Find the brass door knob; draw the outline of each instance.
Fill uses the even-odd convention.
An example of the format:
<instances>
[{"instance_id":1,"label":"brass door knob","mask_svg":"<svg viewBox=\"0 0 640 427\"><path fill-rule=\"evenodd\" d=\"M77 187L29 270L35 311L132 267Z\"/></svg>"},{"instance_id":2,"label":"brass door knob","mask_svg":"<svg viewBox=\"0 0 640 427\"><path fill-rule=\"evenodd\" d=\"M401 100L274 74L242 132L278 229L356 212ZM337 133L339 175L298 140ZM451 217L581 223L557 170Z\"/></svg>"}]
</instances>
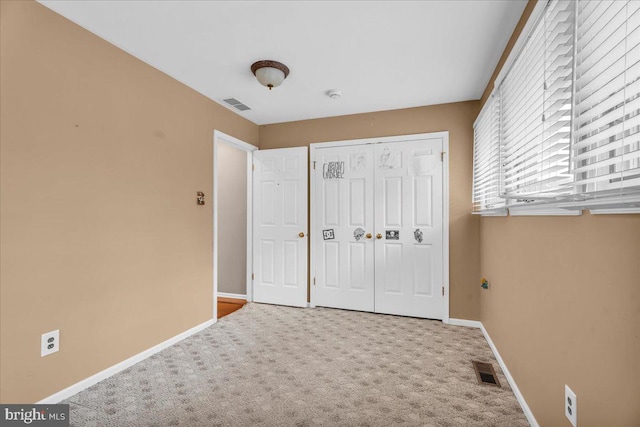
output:
<instances>
[{"instance_id":1,"label":"brass door knob","mask_svg":"<svg viewBox=\"0 0 640 427\"><path fill-rule=\"evenodd\" d=\"M305 235L305 233L303 232L301 232L297 235L301 238L303 238Z\"/></svg>"},{"instance_id":2,"label":"brass door knob","mask_svg":"<svg viewBox=\"0 0 640 427\"><path fill-rule=\"evenodd\" d=\"M367 239L371 239L372 238L372 234L371 233L367 233L366 236Z\"/></svg>"},{"instance_id":3,"label":"brass door knob","mask_svg":"<svg viewBox=\"0 0 640 427\"><path fill-rule=\"evenodd\" d=\"M378 233L376 236L377 239L381 239L382 238L382 234Z\"/></svg>"}]
</instances>

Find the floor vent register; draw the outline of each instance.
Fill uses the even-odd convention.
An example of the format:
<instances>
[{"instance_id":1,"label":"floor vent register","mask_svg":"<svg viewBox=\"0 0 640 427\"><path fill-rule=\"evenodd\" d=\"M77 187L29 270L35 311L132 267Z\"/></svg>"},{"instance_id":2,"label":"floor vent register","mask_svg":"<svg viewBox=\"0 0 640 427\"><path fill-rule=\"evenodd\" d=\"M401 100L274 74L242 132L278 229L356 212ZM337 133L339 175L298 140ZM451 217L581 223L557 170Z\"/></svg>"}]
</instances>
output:
<instances>
[{"instance_id":1,"label":"floor vent register","mask_svg":"<svg viewBox=\"0 0 640 427\"><path fill-rule=\"evenodd\" d=\"M479 384L501 387L499 380L496 374L492 364L484 362L476 361L472 361L477 378Z\"/></svg>"}]
</instances>

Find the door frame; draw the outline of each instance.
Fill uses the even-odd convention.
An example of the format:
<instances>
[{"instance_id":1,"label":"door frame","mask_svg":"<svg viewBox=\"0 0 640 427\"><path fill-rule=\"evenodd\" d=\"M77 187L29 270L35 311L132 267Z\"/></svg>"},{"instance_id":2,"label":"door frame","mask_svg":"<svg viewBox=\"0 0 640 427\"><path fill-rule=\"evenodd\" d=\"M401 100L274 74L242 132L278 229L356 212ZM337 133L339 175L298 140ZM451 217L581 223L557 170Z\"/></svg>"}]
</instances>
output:
<instances>
[{"instance_id":1,"label":"door frame","mask_svg":"<svg viewBox=\"0 0 640 427\"><path fill-rule=\"evenodd\" d=\"M214 129L213 146L213 193L212 198L213 220L213 280L212 284L213 290L213 321L217 322L218 280L218 167L217 163L218 155L218 144L224 143L239 149L247 153L247 163L246 167L247 175L247 240L246 244L247 254L246 277L246 297L248 302L252 301L253 293L253 284L251 278L253 261L252 257L253 253L252 246L252 220L253 216L252 195L252 175L253 153L259 148L234 137Z\"/></svg>"},{"instance_id":2,"label":"door frame","mask_svg":"<svg viewBox=\"0 0 640 427\"><path fill-rule=\"evenodd\" d=\"M449 280L449 155L449 131L436 132L373 138L367 138L315 143L310 144L309 170L310 174L310 189L309 193L310 209L309 241L310 265L309 271L310 275L310 307L315 307L315 296L316 290L314 282L316 276L315 245L319 237L314 233L316 220L314 215L316 195L316 180L313 166L317 156L316 149L383 143L388 143L438 138L443 138L443 213L443 285L445 290L444 294L444 313L442 321L448 324L450 310L449 305L450 301Z\"/></svg>"}]
</instances>

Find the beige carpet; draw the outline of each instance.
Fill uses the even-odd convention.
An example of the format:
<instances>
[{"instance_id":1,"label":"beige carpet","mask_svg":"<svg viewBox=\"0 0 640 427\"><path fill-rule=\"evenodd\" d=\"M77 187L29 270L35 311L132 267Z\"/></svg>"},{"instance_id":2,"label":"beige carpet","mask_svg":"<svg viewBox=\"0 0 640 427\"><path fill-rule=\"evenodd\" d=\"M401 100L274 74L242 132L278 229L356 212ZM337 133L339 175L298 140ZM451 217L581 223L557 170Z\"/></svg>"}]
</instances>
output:
<instances>
[{"instance_id":1,"label":"beige carpet","mask_svg":"<svg viewBox=\"0 0 640 427\"><path fill-rule=\"evenodd\" d=\"M528 426L525 417L480 330L446 325L438 321L320 308L300 309L251 303L211 327L68 399L71 406L71 425L79 427L100 426L357 426ZM493 363L503 388L478 385L471 362L472 358Z\"/></svg>"}]
</instances>

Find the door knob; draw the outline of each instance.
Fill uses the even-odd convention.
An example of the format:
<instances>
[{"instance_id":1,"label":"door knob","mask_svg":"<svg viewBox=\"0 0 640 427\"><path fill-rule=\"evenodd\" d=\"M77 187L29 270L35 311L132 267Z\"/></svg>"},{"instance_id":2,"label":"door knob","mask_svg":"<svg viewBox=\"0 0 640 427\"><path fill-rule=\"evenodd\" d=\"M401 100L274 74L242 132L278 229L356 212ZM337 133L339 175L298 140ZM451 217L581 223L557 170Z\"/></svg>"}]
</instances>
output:
<instances>
[{"instance_id":1,"label":"door knob","mask_svg":"<svg viewBox=\"0 0 640 427\"><path fill-rule=\"evenodd\" d=\"M366 236L367 239L371 239L372 238L372 234L371 233L367 233Z\"/></svg>"},{"instance_id":2,"label":"door knob","mask_svg":"<svg viewBox=\"0 0 640 427\"><path fill-rule=\"evenodd\" d=\"M297 235L301 238L303 238L305 236L304 232L301 232Z\"/></svg>"},{"instance_id":3,"label":"door knob","mask_svg":"<svg viewBox=\"0 0 640 427\"><path fill-rule=\"evenodd\" d=\"M382 237L382 234L378 233L377 235L376 233L376 238L379 239L383 238Z\"/></svg>"}]
</instances>

